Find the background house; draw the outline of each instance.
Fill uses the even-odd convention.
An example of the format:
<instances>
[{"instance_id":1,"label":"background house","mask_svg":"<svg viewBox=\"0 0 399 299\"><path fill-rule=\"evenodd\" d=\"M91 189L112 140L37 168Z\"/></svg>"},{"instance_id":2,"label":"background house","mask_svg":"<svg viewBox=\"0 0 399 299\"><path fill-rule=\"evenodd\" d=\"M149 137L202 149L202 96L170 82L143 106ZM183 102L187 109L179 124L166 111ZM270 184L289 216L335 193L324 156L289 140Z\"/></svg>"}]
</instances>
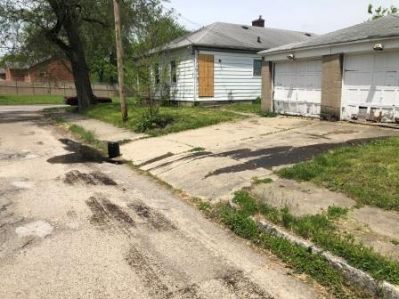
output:
<instances>
[{"instance_id":1,"label":"background house","mask_svg":"<svg viewBox=\"0 0 399 299\"><path fill-rule=\"evenodd\" d=\"M159 55L159 62L155 63L153 73L155 87L162 85L161 74L166 73L170 97L175 101L192 103L197 102L203 103L235 101L245 101L254 100L261 95L261 56L256 53L262 50L267 49L293 42L303 41L309 38L311 34L293 31L269 28L265 28L265 22L261 17L252 23L252 26L223 23L215 23L173 41L161 49L152 51L152 55Z\"/></svg>"},{"instance_id":2,"label":"background house","mask_svg":"<svg viewBox=\"0 0 399 299\"><path fill-rule=\"evenodd\" d=\"M6 73L4 68L0 68L0 81L1 81L5 80L6 74Z\"/></svg>"},{"instance_id":3,"label":"background house","mask_svg":"<svg viewBox=\"0 0 399 299\"><path fill-rule=\"evenodd\" d=\"M64 82L73 82L73 74L72 74L70 62L64 59L58 59L53 58L31 65L26 65L18 63L12 63L6 64L5 75L5 81L34 82L55 82L59 81Z\"/></svg>"},{"instance_id":4,"label":"background house","mask_svg":"<svg viewBox=\"0 0 399 299\"><path fill-rule=\"evenodd\" d=\"M330 119L366 119L375 121L394 122L399 122L399 14L388 16L310 39L304 42L287 45L262 52L265 60L263 64L263 109L268 111L272 110L280 113L319 117Z\"/></svg>"}]
</instances>

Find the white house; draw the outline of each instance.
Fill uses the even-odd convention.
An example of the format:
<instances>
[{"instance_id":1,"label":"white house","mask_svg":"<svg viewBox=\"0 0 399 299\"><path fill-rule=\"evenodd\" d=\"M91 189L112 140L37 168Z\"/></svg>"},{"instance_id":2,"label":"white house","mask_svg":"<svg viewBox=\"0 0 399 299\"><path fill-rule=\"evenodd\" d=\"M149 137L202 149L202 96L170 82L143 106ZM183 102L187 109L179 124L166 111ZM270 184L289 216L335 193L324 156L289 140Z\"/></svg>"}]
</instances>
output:
<instances>
[{"instance_id":1,"label":"white house","mask_svg":"<svg viewBox=\"0 0 399 299\"><path fill-rule=\"evenodd\" d=\"M399 15L395 14L320 36L317 36L303 42L286 45L261 52L264 60L262 73L263 77L262 104L265 111L273 110L278 113L347 120L351 119L390 122L399 122Z\"/></svg>"},{"instance_id":2,"label":"white house","mask_svg":"<svg viewBox=\"0 0 399 299\"><path fill-rule=\"evenodd\" d=\"M289 43L307 40L312 34L300 32L268 28L264 28L264 20L260 18L251 26L223 23L215 23L173 41L165 46L160 50L153 51L153 53L162 53L162 63L157 64L154 73L155 83L159 82L159 75L161 71L157 68L166 67L169 73L171 99L175 101L193 103L239 101L245 101L254 100L261 95L261 56L256 53L263 50Z\"/></svg>"}]
</instances>

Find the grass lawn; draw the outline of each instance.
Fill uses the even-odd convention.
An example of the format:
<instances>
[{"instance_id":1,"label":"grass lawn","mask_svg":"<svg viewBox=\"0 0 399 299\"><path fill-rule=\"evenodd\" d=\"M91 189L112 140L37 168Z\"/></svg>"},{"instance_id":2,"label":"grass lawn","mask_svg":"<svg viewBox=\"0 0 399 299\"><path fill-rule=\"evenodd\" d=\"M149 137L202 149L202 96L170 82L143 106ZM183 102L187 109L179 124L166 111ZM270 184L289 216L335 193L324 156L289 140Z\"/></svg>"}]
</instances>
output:
<instances>
[{"instance_id":1,"label":"grass lawn","mask_svg":"<svg viewBox=\"0 0 399 299\"><path fill-rule=\"evenodd\" d=\"M61 96L39 95L13 95L1 96L0 94L0 105L22 105L43 104L63 104L63 97Z\"/></svg>"},{"instance_id":2,"label":"grass lawn","mask_svg":"<svg viewBox=\"0 0 399 299\"><path fill-rule=\"evenodd\" d=\"M261 106L259 102L254 102L256 103L239 103L229 104L224 107L225 110L229 110L237 112L250 113L260 114L261 112Z\"/></svg>"},{"instance_id":3,"label":"grass lawn","mask_svg":"<svg viewBox=\"0 0 399 299\"><path fill-rule=\"evenodd\" d=\"M319 156L311 161L298 164L290 168L283 169L277 173L284 178L293 179L301 181L310 181L319 185L324 186L334 191L339 191L344 193L356 200L360 204L365 204L387 209L399 210L399 138L395 137L371 142L365 145L344 147Z\"/></svg>"},{"instance_id":4,"label":"grass lawn","mask_svg":"<svg viewBox=\"0 0 399 299\"><path fill-rule=\"evenodd\" d=\"M245 118L245 116L232 112L234 111L241 111L244 109L251 110L249 109L257 110L260 104L234 104L225 106L217 107L160 107L160 118L167 124L161 127L145 130L142 128L143 116L147 110L147 108L136 104L133 100L129 100L129 120L125 123L122 122L120 114L120 107L118 102L91 107L85 114L90 117L110 123L119 127L123 127L135 131L142 131L153 136L157 136L192 129L203 127L229 121ZM235 106L231 109L229 108Z\"/></svg>"}]
</instances>

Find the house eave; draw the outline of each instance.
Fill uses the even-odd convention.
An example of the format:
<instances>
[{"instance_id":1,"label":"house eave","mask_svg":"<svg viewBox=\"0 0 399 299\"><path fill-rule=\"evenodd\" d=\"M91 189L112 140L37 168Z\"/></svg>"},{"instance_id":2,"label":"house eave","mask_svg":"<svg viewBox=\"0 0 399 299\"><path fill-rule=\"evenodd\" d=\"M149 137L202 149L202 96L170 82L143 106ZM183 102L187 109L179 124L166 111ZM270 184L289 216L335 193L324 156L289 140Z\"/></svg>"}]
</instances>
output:
<instances>
[{"instance_id":1,"label":"house eave","mask_svg":"<svg viewBox=\"0 0 399 299\"><path fill-rule=\"evenodd\" d=\"M287 60L287 54L294 54L297 59L310 58L320 57L326 55L360 53L372 52L375 43L384 43L384 50L392 50L399 49L399 36L395 36L395 38L389 37L378 37L370 39L357 40L316 46L312 46L300 48L287 49L278 51L260 52L259 54L263 56L265 60L270 61Z\"/></svg>"}]
</instances>

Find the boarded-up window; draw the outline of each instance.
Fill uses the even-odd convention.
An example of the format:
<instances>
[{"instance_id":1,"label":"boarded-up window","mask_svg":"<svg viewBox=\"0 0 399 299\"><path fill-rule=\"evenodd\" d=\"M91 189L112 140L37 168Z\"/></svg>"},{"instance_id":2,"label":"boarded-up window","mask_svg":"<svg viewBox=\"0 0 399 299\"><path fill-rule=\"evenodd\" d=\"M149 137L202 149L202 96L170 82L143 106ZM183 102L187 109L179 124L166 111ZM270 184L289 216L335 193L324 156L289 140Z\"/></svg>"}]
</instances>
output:
<instances>
[{"instance_id":1,"label":"boarded-up window","mask_svg":"<svg viewBox=\"0 0 399 299\"><path fill-rule=\"evenodd\" d=\"M253 76L257 76L255 77L261 76L262 66L262 60L255 59L253 63Z\"/></svg>"},{"instance_id":2,"label":"boarded-up window","mask_svg":"<svg viewBox=\"0 0 399 299\"><path fill-rule=\"evenodd\" d=\"M176 83L177 81L177 72L176 61L171 61L170 65L171 75L171 81L172 83Z\"/></svg>"},{"instance_id":3,"label":"boarded-up window","mask_svg":"<svg viewBox=\"0 0 399 299\"><path fill-rule=\"evenodd\" d=\"M198 55L198 64L199 86L199 97L213 97L214 95L214 56L212 55L207 55L202 54Z\"/></svg>"}]
</instances>

